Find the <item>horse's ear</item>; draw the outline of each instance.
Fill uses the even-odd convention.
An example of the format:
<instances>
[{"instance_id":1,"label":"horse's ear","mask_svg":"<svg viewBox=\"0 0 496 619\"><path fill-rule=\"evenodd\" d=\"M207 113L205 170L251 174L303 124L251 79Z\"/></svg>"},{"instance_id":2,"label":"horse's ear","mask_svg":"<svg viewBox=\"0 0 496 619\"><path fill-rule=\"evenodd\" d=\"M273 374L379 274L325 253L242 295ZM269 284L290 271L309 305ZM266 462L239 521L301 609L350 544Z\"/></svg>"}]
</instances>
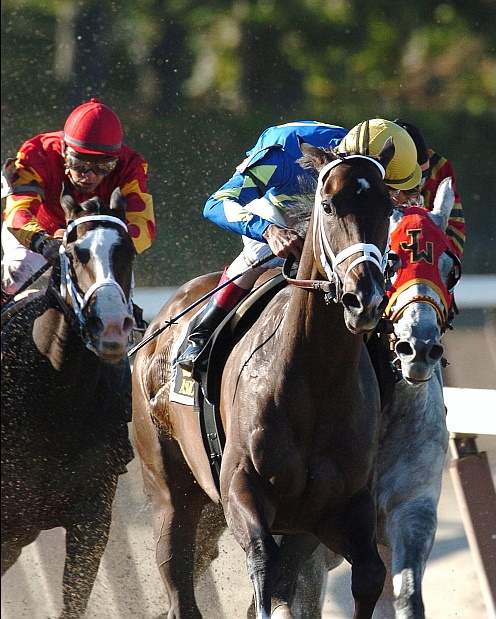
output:
<instances>
[{"instance_id":1,"label":"horse's ear","mask_svg":"<svg viewBox=\"0 0 496 619\"><path fill-rule=\"evenodd\" d=\"M395 152L394 140L391 135L386 141L377 156L377 159L385 170L389 164L394 156Z\"/></svg>"},{"instance_id":2,"label":"horse's ear","mask_svg":"<svg viewBox=\"0 0 496 619\"><path fill-rule=\"evenodd\" d=\"M455 193L453 189L453 184L452 177L447 177L441 181L437 189L435 196L432 210L429 214L434 222L444 231L446 231L448 220L455 202Z\"/></svg>"},{"instance_id":3,"label":"horse's ear","mask_svg":"<svg viewBox=\"0 0 496 619\"><path fill-rule=\"evenodd\" d=\"M123 221L125 221L126 204L126 200L119 187L116 187L112 193L110 201L110 208L113 215L117 217Z\"/></svg>"},{"instance_id":4,"label":"horse's ear","mask_svg":"<svg viewBox=\"0 0 496 619\"><path fill-rule=\"evenodd\" d=\"M323 149L307 143L298 135L297 136L300 148L304 158L297 160L303 168L313 167L319 172L328 162L337 158L331 153Z\"/></svg>"},{"instance_id":5,"label":"horse's ear","mask_svg":"<svg viewBox=\"0 0 496 619\"><path fill-rule=\"evenodd\" d=\"M61 195L60 202L63 210L65 214L66 222L67 223L74 220L81 213L82 209L75 201L73 197L68 193L63 190Z\"/></svg>"}]
</instances>

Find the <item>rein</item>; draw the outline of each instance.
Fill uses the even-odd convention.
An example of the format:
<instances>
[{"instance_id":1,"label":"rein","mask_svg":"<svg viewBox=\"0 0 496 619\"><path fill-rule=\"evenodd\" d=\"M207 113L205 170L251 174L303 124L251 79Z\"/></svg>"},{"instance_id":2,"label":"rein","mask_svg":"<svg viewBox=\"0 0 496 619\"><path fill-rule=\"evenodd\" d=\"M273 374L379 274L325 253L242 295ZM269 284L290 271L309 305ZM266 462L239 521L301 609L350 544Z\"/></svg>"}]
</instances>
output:
<instances>
[{"instance_id":1,"label":"rein","mask_svg":"<svg viewBox=\"0 0 496 619\"><path fill-rule=\"evenodd\" d=\"M326 164L320 171L315 196L313 227L314 256L315 260L319 260L329 280L303 280L292 278L289 273L295 258L286 260L283 269L283 273L287 282L294 286L308 290L321 290L325 293L327 304L332 300L339 301L342 282L334 269L354 254L361 252L364 254L355 259L347 268L344 279L354 267L363 262L373 262L384 275L388 264L389 248L388 244L383 254L375 244L365 243L355 243L335 255L325 234L321 193L324 178L333 168L350 159L357 158L373 162L380 170L383 179L385 175L385 171L382 165L376 160L370 157L362 155L347 155ZM320 256L317 256L317 244L321 249Z\"/></svg>"},{"instance_id":2,"label":"rein","mask_svg":"<svg viewBox=\"0 0 496 619\"><path fill-rule=\"evenodd\" d=\"M282 269L283 276L288 283L296 287L307 290L316 291L320 290L325 293L327 304L332 300L337 301L337 287L335 282L324 280L305 280L292 278L290 274L291 268L295 261L295 257L291 254L284 262Z\"/></svg>"}]
</instances>

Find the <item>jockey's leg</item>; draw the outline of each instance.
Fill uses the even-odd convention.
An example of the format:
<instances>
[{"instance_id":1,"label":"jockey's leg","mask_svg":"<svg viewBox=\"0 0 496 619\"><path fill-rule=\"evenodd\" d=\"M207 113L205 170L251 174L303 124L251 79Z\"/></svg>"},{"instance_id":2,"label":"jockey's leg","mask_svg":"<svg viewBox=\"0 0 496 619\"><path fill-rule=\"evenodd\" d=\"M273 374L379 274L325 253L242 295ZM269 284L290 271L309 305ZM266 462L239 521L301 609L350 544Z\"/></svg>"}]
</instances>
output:
<instances>
[{"instance_id":1,"label":"jockey's leg","mask_svg":"<svg viewBox=\"0 0 496 619\"><path fill-rule=\"evenodd\" d=\"M250 291L239 286L233 281L226 286L212 296L203 311L201 319L197 326L192 331L188 339L188 347L178 359L178 364L184 369L192 372L197 358L203 350L215 329L227 315L246 295ZM229 268L226 267L219 282L219 286L231 278L227 275Z\"/></svg>"},{"instance_id":2,"label":"jockey's leg","mask_svg":"<svg viewBox=\"0 0 496 619\"><path fill-rule=\"evenodd\" d=\"M16 293L24 283L42 267L46 262L42 255L31 251L21 244L4 225L2 230L1 241L4 254L2 258L2 282L1 286L2 290L2 298Z\"/></svg>"},{"instance_id":3,"label":"jockey's leg","mask_svg":"<svg viewBox=\"0 0 496 619\"><path fill-rule=\"evenodd\" d=\"M203 311L201 319L188 338L188 346L178 359L178 363L184 370L193 371L196 360L207 344L213 332L227 315L250 291L261 274L268 269L280 264L281 260L277 258L260 267L249 270L235 281L228 284L213 295ZM257 260L270 252L267 244L242 238L245 242L245 249L222 274L219 284L220 285L243 271Z\"/></svg>"}]
</instances>

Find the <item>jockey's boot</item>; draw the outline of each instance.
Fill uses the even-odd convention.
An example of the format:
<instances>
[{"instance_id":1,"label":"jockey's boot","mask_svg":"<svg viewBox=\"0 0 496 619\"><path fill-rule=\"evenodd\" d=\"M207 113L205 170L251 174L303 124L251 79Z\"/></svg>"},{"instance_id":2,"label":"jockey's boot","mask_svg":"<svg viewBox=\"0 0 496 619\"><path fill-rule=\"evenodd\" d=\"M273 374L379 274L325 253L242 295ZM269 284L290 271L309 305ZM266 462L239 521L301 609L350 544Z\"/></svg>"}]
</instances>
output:
<instances>
[{"instance_id":1,"label":"jockey's boot","mask_svg":"<svg viewBox=\"0 0 496 619\"><path fill-rule=\"evenodd\" d=\"M195 362L206 346L214 331L220 324L231 310L247 295L249 291L242 288L231 282L212 297L206 306L199 322L190 334L188 338L188 346L185 351L181 354L177 361L180 367L191 372L195 369ZM227 266L222 275L219 286L230 278L226 275Z\"/></svg>"}]
</instances>

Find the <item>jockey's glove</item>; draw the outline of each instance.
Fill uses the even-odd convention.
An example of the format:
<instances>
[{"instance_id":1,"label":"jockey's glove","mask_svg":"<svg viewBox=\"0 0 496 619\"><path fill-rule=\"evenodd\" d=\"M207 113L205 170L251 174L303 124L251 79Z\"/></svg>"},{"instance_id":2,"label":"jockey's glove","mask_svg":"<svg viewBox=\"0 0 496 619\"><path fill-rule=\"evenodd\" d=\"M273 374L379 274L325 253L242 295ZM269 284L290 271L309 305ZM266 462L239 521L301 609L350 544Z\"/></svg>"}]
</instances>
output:
<instances>
[{"instance_id":1,"label":"jockey's glove","mask_svg":"<svg viewBox=\"0 0 496 619\"><path fill-rule=\"evenodd\" d=\"M59 254L59 250L62 242L61 238L56 239L46 233L44 235L42 232L31 246L33 251L40 253L49 264L54 265Z\"/></svg>"},{"instance_id":2,"label":"jockey's glove","mask_svg":"<svg viewBox=\"0 0 496 619\"><path fill-rule=\"evenodd\" d=\"M61 244L61 240L55 239L48 239L45 244L41 252L44 258L49 264L54 265L57 260L59 255L59 251Z\"/></svg>"}]
</instances>

